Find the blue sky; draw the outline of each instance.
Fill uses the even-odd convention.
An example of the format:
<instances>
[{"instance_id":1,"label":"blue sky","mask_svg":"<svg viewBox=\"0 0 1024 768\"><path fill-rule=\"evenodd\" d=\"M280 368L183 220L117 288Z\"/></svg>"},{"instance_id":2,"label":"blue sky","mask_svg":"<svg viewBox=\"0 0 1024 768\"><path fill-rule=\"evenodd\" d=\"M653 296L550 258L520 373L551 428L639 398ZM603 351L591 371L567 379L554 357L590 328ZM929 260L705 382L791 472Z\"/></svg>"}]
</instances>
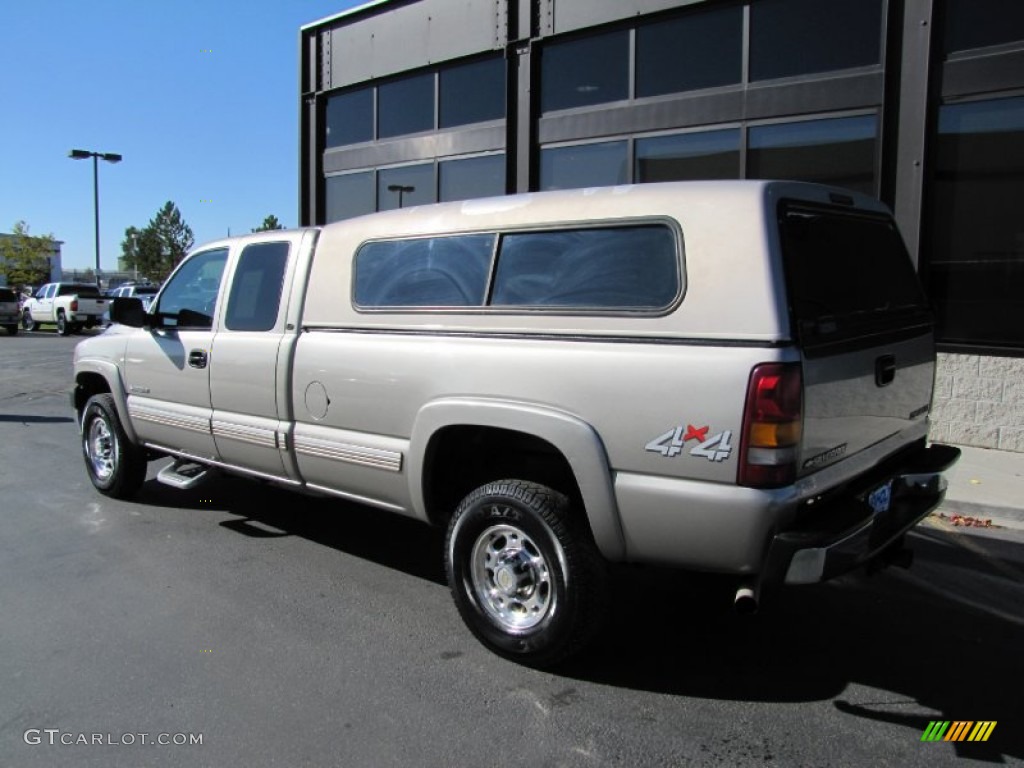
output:
<instances>
[{"instance_id":1,"label":"blue sky","mask_svg":"<svg viewBox=\"0 0 1024 768\"><path fill-rule=\"evenodd\" d=\"M287 226L298 225L298 38L300 26L362 3L349 0L1 0L0 39L0 231L9 232L17 220L26 220L33 234L52 234L62 242L64 268L85 268L94 265L92 161L67 158L72 148L123 154L124 162L99 164L101 267L114 270L126 227L145 225L166 201L173 200L194 232L197 244L233 233L247 233L272 212Z\"/></svg>"}]
</instances>

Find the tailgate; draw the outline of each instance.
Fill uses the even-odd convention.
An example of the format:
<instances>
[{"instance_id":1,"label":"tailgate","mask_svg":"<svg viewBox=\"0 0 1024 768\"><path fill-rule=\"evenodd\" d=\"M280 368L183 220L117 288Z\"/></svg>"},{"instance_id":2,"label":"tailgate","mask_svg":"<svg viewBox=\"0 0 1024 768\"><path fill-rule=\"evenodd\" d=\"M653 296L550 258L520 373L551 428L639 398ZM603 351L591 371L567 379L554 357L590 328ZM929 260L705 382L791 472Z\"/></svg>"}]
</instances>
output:
<instances>
[{"instance_id":1,"label":"tailgate","mask_svg":"<svg viewBox=\"0 0 1024 768\"><path fill-rule=\"evenodd\" d=\"M78 299L78 308L76 314L97 315L102 315L108 306L109 299L103 298L87 298L79 294Z\"/></svg>"},{"instance_id":2,"label":"tailgate","mask_svg":"<svg viewBox=\"0 0 1024 768\"><path fill-rule=\"evenodd\" d=\"M888 215L849 208L782 202L779 218L790 315L803 355L804 397L803 439L798 464L800 475L807 474L896 435L893 450L919 437L930 406L934 376L935 360L932 315L894 221Z\"/></svg>"}]
</instances>

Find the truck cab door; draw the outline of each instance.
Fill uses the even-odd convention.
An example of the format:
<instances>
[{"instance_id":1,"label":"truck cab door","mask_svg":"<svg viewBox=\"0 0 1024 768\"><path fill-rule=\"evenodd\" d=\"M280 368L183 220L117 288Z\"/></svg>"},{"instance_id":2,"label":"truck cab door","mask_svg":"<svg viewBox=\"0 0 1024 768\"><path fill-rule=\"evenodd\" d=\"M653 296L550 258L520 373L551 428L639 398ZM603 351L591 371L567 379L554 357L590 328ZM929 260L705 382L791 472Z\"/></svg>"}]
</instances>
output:
<instances>
[{"instance_id":1,"label":"truck cab door","mask_svg":"<svg viewBox=\"0 0 1024 768\"><path fill-rule=\"evenodd\" d=\"M295 277L296 263L304 238L312 243L313 233L268 232L263 238L246 244L235 260L221 324L213 343L211 373L212 425L215 442L222 461L254 474L269 476L287 481L296 481L297 473L287 459L287 436L292 418L288 388L292 351L296 337L297 307L289 304L298 300L292 286L295 281L304 282L304 276Z\"/></svg>"},{"instance_id":2,"label":"truck cab door","mask_svg":"<svg viewBox=\"0 0 1024 768\"><path fill-rule=\"evenodd\" d=\"M220 304L221 286L229 251L226 246L197 253L186 260L170 277L151 313L154 318L153 326L131 334L126 347L125 372L129 414L139 436L145 443L174 452L202 459L217 459L218 455L211 428L210 355Z\"/></svg>"}]
</instances>

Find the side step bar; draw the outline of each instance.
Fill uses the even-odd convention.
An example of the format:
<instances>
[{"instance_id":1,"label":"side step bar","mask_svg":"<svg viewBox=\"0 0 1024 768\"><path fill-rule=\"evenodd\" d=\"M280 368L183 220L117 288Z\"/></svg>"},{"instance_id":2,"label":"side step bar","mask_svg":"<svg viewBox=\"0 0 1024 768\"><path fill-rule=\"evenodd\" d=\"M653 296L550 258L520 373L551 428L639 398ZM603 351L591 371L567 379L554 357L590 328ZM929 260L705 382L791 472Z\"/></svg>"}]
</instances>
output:
<instances>
[{"instance_id":1,"label":"side step bar","mask_svg":"<svg viewBox=\"0 0 1024 768\"><path fill-rule=\"evenodd\" d=\"M214 468L184 459L176 459L173 463L163 468L157 475L157 481L180 490L190 490L200 485L219 473Z\"/></svg>"}]
</instances>

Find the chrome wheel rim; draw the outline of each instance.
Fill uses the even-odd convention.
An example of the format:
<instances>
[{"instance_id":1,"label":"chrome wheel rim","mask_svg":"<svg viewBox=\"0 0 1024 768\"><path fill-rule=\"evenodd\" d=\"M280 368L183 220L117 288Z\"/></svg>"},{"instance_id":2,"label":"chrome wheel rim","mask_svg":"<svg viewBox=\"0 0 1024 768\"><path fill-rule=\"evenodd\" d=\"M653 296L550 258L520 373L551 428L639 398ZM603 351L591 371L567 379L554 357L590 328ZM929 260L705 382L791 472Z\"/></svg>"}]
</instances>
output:
<instances>
[{"instance_id":1,"label":"chrome wheel rim","mask_svg":"<svg viewBox=\"0 0 1024 768\"><path fill-rule=\"evenodd\" d=\"M91 421L85 441L85 447L88 460L94 476L101 482L108 481L115 471L117 459L117 443L106 420L102 418L96 418Z\"/></svg>"},{"instance_id":2,"label":"chrome wheel rim","mask_svg":"<svg viewBox=\"0 0 1024 768\"><path fill-rule=\"evenodd\" d=\"M512 525L502 524L489 527L479 535L472 549L470 575L473 589L480 604L488 616L505 630L520 631L531 629L541 623L555 608L555 590L548 563L537 545L524 531Z\"/></svg>"}]
</instances>

